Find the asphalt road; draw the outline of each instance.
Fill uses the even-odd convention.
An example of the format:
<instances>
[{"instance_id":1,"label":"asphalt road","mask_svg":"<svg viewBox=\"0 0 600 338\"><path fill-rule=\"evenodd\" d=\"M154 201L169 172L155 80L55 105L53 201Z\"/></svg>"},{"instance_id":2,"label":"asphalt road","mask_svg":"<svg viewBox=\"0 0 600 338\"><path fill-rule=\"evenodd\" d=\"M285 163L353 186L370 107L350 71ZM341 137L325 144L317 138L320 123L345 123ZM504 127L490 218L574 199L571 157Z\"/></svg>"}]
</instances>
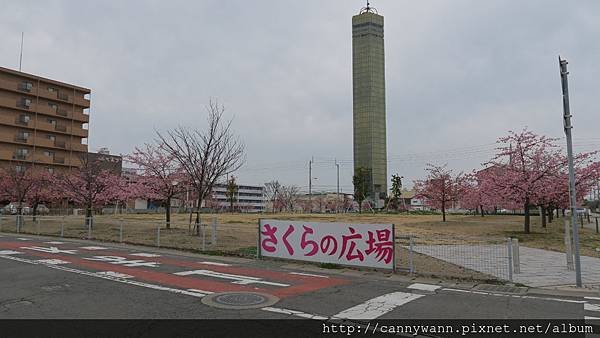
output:
<instances>
[{"instance_id":1,"label":"asphalt road","mask_svg":"<svg viewBox=\"0 0 600 338\"><path fill-rule=\"evenodd\" d=\"M588 297L560 297L515 293L488 292L416 283L405 278L377 272L346 272L332 271L278 261L263 261L178 253L170 251L93 242L9 234L0 234L0 319L28 318L33 319L271 319L310 318L322 320L348 319L362 321L393 319L413 319L426 318L449 319L463 318L468 319L593 319L600 316L600 298ZM278 301L270 306L252 309L225 309L203 304L202 299L223 292L257 292L277 297Z\"/></svg>"}]
</instances>

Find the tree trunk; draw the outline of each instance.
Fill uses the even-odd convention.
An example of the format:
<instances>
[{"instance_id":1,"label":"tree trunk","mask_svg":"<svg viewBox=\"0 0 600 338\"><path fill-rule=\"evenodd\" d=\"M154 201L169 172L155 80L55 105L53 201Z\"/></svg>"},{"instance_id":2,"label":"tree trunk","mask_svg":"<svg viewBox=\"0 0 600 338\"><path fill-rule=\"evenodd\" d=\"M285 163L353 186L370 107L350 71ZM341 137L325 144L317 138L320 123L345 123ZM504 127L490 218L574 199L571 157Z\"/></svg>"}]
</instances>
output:
<instances>
[{"instance_id":1,"label":"tree trunk","mask_svg":"<svg viewBox=\"0 0 600 338\"><path fill-rule=\"evenodd\" d=\"M90 229L92 227L92 223L93 211L91 203L87 205L86 210L86 227L87 225Z\"/></svg>"},{"instance_id":2,"label":"tree trunk","mask_svg":"<svg viewBox=\"0 0 600 338\"><path fill-rule=\"evenodd\" d=\"M525 203L524 204L524 212L525 216L524 225L524 232L527 234L531 233L530 232L530 216L529 203L529 199L527 198Z\"/></svg>"},{"instance_id":3,"label":"tree trunk","mask_svg":"<svg viewBox=\"0 0 600 338\"><path fill-rule=\"evenodd\" d=\"M171 197L168 197L166 203L166 229L170 229L171 215Z\"/></svg>"},{"instance_id":4,"label":"tree trunk","mask_svg":"<svg viewBox=\"0 0 600 338\"><path fill-rule=\"evenodd\" d=\"M445 204L444 200L443 202L442 200L442 208L443 222L446 222Z\"/></svg>"},{"instance_id":5,"label":"tree trunk","mask_svg":"<svg viewBox=\"0 0 600 338\"><path fill-rule=\"evenodd\" d=\"M484 210L483 205L480 205L481 217L484 217Z\"/></svg>"},{"instance_id":6,"label":"tree trunk","mask_svg":"<svg viewBox=\"0 0 600 338\"><path fill-rule=\"evenodd\" d=\"M548 217L548 222L551 223L553 222L553 214L554 216L553 208L549 208L547 211Z\"/></svg>"},{"instance_id":7,"label":"tree trunk","mask_svg":"<svg viewBox=\"0 0 600 338\"><path fill-rule=\"evenodd\" d=\"M362 201L360 201L359 204L359 214L362 213Z\"/></svg>"},{"instance_id":8,"label":"tree trunk","mask_svg":"<svg viewBox=\"0 0 600 338\"><path fill-rule=\"evenodd\" d=\"M199 193L198 201L197 201L198 203L196 211L196 218L195 222L196 226L196 233L199 237L200 233L200 211L202 199Z\"/></svg>"},{"instance_id":9,"label":"tree trunk","mask_svg":"<svg viewBox=\"0 0 600 338\"><path fill-rule=\"evenodd\" d=\"M32 206L33 210L32 209L33 222L36 222L37 214L38 202L34 202Z\"/></svg>"},{"instance_id":10,"label":"tree trunk","mask_svg":"<svg viewBox=\"0 0 600 338\"><path fill-rule=\"evenodd\" d=\"M545 228L546 228L547 224L546 213L546 209L543 205L540 212L541 214L542 227Z\"/></svg>"}]
</instances>

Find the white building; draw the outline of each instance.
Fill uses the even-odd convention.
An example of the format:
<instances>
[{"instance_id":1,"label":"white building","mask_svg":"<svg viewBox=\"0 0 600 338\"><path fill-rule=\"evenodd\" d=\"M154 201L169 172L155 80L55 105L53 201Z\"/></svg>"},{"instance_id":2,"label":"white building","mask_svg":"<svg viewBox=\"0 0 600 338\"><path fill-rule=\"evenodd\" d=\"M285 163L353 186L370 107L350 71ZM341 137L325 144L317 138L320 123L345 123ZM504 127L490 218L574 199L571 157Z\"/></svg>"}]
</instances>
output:
<instances>
[{"instance_id":1,"label":"white building","mask_svg":"<svg viewBox=\"0 0 600 338\"><path fill-rule=\"evenodd\" d=\"M238 190L233 204L234 210L244 212L264 212L266 204L264 186L260 186L238 185ZM212 196L213 208L217 208L223 210L229 210L230 206L230 203L227 197L227 184L217 184L213 187Z\"/></svg>"}]
</instances>

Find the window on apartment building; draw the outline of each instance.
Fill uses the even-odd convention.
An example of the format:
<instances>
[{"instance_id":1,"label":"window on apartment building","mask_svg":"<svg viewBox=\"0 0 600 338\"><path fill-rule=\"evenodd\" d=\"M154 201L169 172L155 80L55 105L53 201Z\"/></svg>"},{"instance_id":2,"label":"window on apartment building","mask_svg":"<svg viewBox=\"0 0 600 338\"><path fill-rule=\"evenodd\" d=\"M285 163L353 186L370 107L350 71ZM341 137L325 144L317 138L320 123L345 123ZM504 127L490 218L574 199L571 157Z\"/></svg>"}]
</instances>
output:
<instances>
[{"instance_id":1,"label":"window on apartment building","mask_svg":"<svg viewBox=\"0 0 600 338\"><path fill-rule=\"evenodd\" d=\"M18 121L21 123L26 124L30 122L30 116L26 114L21 114L19 117Z\"/></svg>"},{"instance_id":2,"label":"window on apartment building","mask_svg":"<svg viewBox=\"0 0 600 338\"><path fill-rule=\"evenodd\" d=\"M17 156L21 157L25 157L29 154L29 150L26 148L18 148L15 153L16 153Z\"/></svg>"},{"instance_id":3,"label":"window on apartment building","mask_svg":"<svg viewBox=\"0 0 600 338\"><path fill-rule=\"evenodd\" d=\"M31 99L25 98L21 98L18 104L19 107L29 109L29 106L30 108L32 102Z\"/></svg>"},{"instance_id":4,"label":"window on apartment building","mask_svg":"<svg viewBox=\"0 0 600 338\"><path fill-rule=\"evenodd\" d=\"M21 165L19 165L15 166L16 173L17 172L23 172L25 171L25 167Z\"/></svg>"},{"instance_id":5,"label":"window on apartment building","mask_svg":"<svg viewBox=\"0 0 600 338\"><path fill-rule=\"evenodd\" d=\"M17 136L18 139L21 140L25 140L25 141L29 138L30 134L29 132L23 131L18 131Z\"/></svg>"},{"instance_id":6,"label":"window on apartment building","mask_svg":"<svg viewBox=\"0 0 600 338\"><path fill-rule=\"evenodd\" d=\"M48 134L47 133L46 138L52 141L55 141L56 137L53 135Z\"/></svg>"},{"instance_id":7,"label":"window on apartment building","mask_svg":"<svg viewBox=\"0 0 600 338\"><path fill-rule=\"evenodd\" d=\"M58 109L58 105L54 104L55 103L48 102L48 104L53 110L57 111Z\"/></svg>"},{"instance_id":8,"label":"window on apartment building","mask_svg":"<svg viewBox=\"0 0 600 338\"><path fill-rule=\"evenodd\" d=\"M46 168L48 173L53 174L54 173L54 169L49 167L47 168Z\"/></svg>"},{"instance_id":9,"label":"window on apartment building","mask_svg":"<svg viewBox=\"0 0 600 338\"><path fill-rule=\"evenodd\" d=\"M32 90L33 84L30 82L24 81L20 83L18 88L20 89L18 90L29 92Z\"/></svg>"},{"instance_id":10,"label":"window on apartment building","mask_svg":"<svg viewBox=\"0 0 600 338\"><path fill-rule=\"evenodd\" d=\"M57 90L57 89L53 87L49 86L48 89L48 91L53 93L58 91Z\"/></svg>"},{"instance_id":11,"label":"window on apartment building","mask_svg":"<svg viewBox=\"0 0 600 338\"><path fill-rule=\"evenodd\" d=\"M47 118L47 122L55 126L56 126L57 122L57 120L49 118Z\"/></svg>"},{"instance_id":12,"label":"window on apartment building","mask_svg":"<svg viewBox=\"0 0 600 338\"><path fill-rule=\"evenodd\" d=\"M44 151L44 155L47 157L54 157L55 155L55 153L51 151Z\"/></svg>"}]
</instances>

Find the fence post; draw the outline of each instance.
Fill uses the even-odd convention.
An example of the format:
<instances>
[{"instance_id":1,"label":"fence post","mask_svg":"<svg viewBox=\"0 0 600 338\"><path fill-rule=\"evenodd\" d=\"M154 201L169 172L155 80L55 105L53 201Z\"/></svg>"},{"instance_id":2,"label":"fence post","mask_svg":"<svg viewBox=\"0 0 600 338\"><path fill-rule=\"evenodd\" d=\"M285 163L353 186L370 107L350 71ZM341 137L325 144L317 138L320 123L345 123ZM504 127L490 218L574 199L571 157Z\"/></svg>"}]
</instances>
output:
<instances>
[{"instance_id":1,"label":"fence post","mask_svg":"<svg viewBox=\"0 0 600 338\"><path fill-rule=\"evenodd\" d=\"M415 270L413 258L413 236L411 235L409 235L409 271L411 274L415 273Z\"/></svg>"},{"instance_id":2,"label":"fence post","mask_svg":"<svg viewBox=\"0 0 600 338\"><path fill-rule=\"evenodd\" d=\"M40 222L39 217L38 217L35 222L36 222L36 234L39 235L40 235Z\"/></svg>"},{"instance_id":3,"label":"fence post","mask_svg":"<svg viewBox=\"0 0 600 338\"><path fill-rule=\"evenodd\" d=\"M61 232L60 236L61 238L64 237L64 232L65 220L65 216L62 216L61 225Z\"/></svg>"},{"instance_id":4,"label":"fence post","mask_svg":"<svg viewBox=\"0 0 600 338\"><path fill-rule=\"evenodd\" d=\"M216 246L217 242L217 218L215 217L213 217L212 224L211 243L214 246Z\"/></svg>"},{"instance_id":5,"label":"fence post","mask_svg":"<svg viewBox=\"0 0 600 338\"><path fill-rule=\"evenodd\" d=\"M16 232L19 233L20 233L21 228L20 223L20 215L18 215L15 217L16 223Z\"/></svg>"},{"instance_id":6,"label":"fence post","mask_svg":"<svg viewBox=\"0 0 600 338\"><path fill-rule=\"evenodd\" d=\"M206 230L204 225L203 225L201 221L199 225L198 225L202 230L202 251L205 251L206 241L205 234Z\"/></svg>"},{"instance_id":7,"label":"fence post","mask_svg":"<svg viewBox=\"0 0 600 338\"><path fill-rule=\"evenodd\" d=\"M121 217L119 220L119 240L121 244L123 241L123 220Z\"/></svg>"},{"instance_id":8,"label":"fence post","mask_svg":"<svg viewBox=\"0 0 600 338\"><path fill-rule=\"evenodd\" d=\"M599 224L598 217L595 218L596 228L596 233L599 233Z\"/></svg>"},{"instance_id":9,"label":"fence post","mask_svg":"<svg viewBox=\"0 0 600 338\"><path fill-rule=\"evenodd\" d=\"M513 239L513 253L514 273L519 275L520 271L520 261L519 242L518 238L514 238L516 239Z\"/></svg>"},{"instance_id":10,"label":"fence post","mask_svg":"<svg viewBox=\"0 0 600 338\"><path fill-rule=\"evenodd\" d=\"M92 222L91 217L86 217L88 228L88 239L89 241L92 237Z\"/></svg>"},{"instance_id":11,"label":"fence post","mask_svg":"<svg viewBox=\"0 0 600 338\"><path fill-rule=\"evenodd\" d=\"M159 221L157 228L157 239L156 246L159 247L160 247L160 223Z\"/></svg>"},{"instance_id":12,"label":"fence post","mask_svg":"<svg viewBox=\"0 0 600 338\"><path fill-rule=\"evenodd\" d=\"M509 281L513 282L513 263L512 250L513 252L512 245L512 238L509 237L507 241L508 261L508 267Z\"/></svg>"}]
</instances>

